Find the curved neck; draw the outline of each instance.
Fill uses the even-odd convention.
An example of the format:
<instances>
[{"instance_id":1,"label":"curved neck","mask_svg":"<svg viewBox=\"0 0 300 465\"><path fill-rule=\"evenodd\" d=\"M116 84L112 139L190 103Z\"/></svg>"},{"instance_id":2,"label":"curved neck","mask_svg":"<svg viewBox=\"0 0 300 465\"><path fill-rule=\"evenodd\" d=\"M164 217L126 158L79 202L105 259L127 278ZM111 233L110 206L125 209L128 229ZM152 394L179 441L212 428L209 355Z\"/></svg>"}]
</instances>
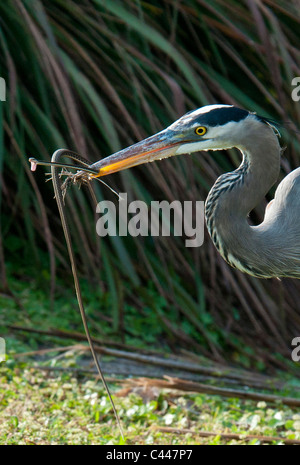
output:
<instances>
[{"instance_id":1,"label":"curved neck","mask_svg":"<svg viewBox=\"0 0 300 465\"><path fill-rule=\"evenodd\" d=\"M205 211L207 226L213 241L223 258L233 266L259 277L259 270L251 271L255 266L260 249L260 242L254 230L247 221L248 214L256 207L276 181L279 174L281 149L277 138L269 126L265 132L261 137L254 140L251 148L243 143L237 147L243 154L243 161L237 170L220 176L209 193L205 207ZM244 263L244 257L247 257L247 263Z\"/></svg>"}]
</instances>

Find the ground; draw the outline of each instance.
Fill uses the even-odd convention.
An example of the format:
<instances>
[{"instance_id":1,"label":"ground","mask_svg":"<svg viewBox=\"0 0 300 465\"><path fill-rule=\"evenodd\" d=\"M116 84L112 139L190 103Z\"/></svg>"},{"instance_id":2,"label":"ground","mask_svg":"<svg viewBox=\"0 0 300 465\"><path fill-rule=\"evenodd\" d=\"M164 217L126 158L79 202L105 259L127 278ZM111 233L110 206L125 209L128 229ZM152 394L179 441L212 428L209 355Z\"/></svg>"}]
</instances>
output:
<instances>
[{"instance_id":1,"label":"ground","mask_svg":"<svg viewBox=\"0 0 300 465\"><path fill-rule=\"evenodd\" d=\"M300 409L294 409L279 403L270 404L235 398L224 398L202 394L177 392L169 390L157 390L149 393L143 398L133 392L126 391L122 397L116 395L121 388L120 384L109 383L114 393L114 399L124 432L126 444L161 444L178 445L201 444L259 444L265 442L264 436L278 438L273 440L269 438L267 443L280 444L287 440L300 440ZM0 444L123 444L108 398L100 381L89 379L66 372L58 373L33 367L36 365L11 362L2 363L0 374L0 409ZM226 433L239 435L241 437L227 438ZM204 432L211 432L211 437L202 437Z\"/></svg>"},{"instance_id":2,"label":"ground","mask_svg":"<svg viewBox=\"0 0 300 465\"><path fill-rule=\"evenodd\" d=\"M121 361L110 356L101 357L108 382L124 432L125 440L121 438L109 400L101 382L96 379L86 343L56 335L52 336L31 332L56 328L74 333L83 331L76 301L71 291L56 300L51 311L48 295L33 282L16 279L9 285L18 299L8 295L0 295L0 335L5 338L7 351L6 361L0 362L0 444L161 444L178 445L201 444L276 444L300 441L300 407L283 404L286 397L300 398L300 382L293 374L279 373L273 378L280 383L258 389L244 383L231 385L221 376L199 376L194 381L208 383L212 386L225 387L274 395L278 396L278 402L267 402L263 400L244 400L239 397L222 397L201 392L187 392L180 390L162 389L154 380L152 386L130 385L125 380L144 376L159 380L166 374L174 376L166 366L149 365L145 364L139 366L134 360ZM148 325L152 324L147 313L137 321L136 328L131 324L126 349L136 346L136 353L141 354L143 346L151 350L153 342L162 339L153 316L153 331L145 334L145 341L138 337L147 320ZM112 338L111 325L103 306L104 320L99 320L100 311L94 316L96 302L92 302L89 323L100 338ZM22 331L13 329L12 324L29 329ZM170 360L179 359L170 353L164 353ZM179 371L175 374L183 380L186 373Z\"/></svg>"}]
</instances>

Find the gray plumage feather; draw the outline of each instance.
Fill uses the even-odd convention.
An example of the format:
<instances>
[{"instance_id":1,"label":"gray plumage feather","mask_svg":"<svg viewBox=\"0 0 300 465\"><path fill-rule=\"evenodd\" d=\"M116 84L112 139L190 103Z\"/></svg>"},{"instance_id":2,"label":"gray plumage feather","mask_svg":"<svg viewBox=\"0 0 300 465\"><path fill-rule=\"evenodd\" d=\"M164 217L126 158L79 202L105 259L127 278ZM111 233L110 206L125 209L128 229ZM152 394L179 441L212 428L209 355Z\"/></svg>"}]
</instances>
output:
<instances>
[{"instance_id":1,"label":"gray plumage feather","mask_svg":"<svg viewBox=\"0 0 300 465\"><path fill-rule=\"evenodd\" d=\"M235 146L243 152L243 162L236 171L222 175L216 182L209 194L206 203L206 216L208 228L213 241L223 257L230 265L254 276L262 278L277 277L291 277L300 278L300 167L285 177L276 190L274 198L270 203L266 210L263 222L257 226L251 226L247 219L249 213L262 199L277 180L279 173L281 150L276 133L272 127L259 119L253 118L252 122L246 119L240 124L241 137Z\"/></svg>"}]
</instances>

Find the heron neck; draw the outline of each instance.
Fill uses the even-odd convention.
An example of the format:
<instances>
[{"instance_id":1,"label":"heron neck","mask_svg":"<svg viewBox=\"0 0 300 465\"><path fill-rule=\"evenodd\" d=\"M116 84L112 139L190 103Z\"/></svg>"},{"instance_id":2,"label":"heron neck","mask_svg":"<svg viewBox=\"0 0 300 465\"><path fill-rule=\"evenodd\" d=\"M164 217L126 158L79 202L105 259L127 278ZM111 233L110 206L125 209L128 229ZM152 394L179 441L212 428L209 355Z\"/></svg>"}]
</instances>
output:
<instances>
[{"instance_id":1,"label":"heron neck","mask_svg":"<svg viewBox=\"0 0 300 465\"><path fill-rule=\"evenodd\" d=\"M250 212L260 203L268 192L278 179L280 167L280 147L276 137L274 146L260 144L259 149L254 149L240 148L243 155L243 160L239 168L234 172L239 175L232 189L230 197L231 205L234 209L236 214L240 217L247 217Z\"/></svg>"},{"instance_id":2,"label":"heron neck","mask_svg":"<svg viewBox=\"0 0 300 465\"><path fill-rule=\"evenodd\" d=\"M243 161L237 170L220 176L209 193L206 203L206 221L209 232L215 245L225 260L233 266L243 269L247 266L241 265L245 257L253 256L259 253L260 243L255 231L249 224L247 218L250 213L264 197L277 180L280 167L280 147L276 135L270 131L267 137L263 137L255 141L255 148L242 144L238 147L243 155Z\"/></svg>"}]
</instances>

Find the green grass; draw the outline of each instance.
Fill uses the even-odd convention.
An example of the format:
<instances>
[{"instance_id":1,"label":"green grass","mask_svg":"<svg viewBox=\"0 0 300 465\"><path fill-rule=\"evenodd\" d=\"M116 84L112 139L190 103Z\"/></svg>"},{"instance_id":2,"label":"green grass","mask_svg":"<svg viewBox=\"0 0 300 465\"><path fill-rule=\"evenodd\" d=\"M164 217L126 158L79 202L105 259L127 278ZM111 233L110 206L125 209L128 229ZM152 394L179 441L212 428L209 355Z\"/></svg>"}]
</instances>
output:
<instances>
[{"instance_id":1,"label":"green grass","mask_svg":"<svg viewBox=\"0 0 300 465\"><path fill-rule=\"evenodd\" d=\"M238 336L230 339L228 334L218 329L209 313L203 313L201 326L197 320L197 307L191 315L186 312L182 315L176 306L170 305L164 297L158 293L151 281L144 283L139 289L128 283L126 289L129 299L122 302L122 324L116 325L113 308L113 296L109 289L100 289L91 284L86 278L81 277L80 281L89 327L94 338L119 342L136 349L141 348L168 354L180 354L187 350L191 352L196 351L199 359L209 364L209 351L205 349L210 343L217 346L222 357L221 361L235 366L260 372L274 373L274 368L267 365L270 359L274 366L297 376L295 365L290 358L290 353L283 357L280 353L255 350ZM70 344L70 339L13 330L8 327L14 325L45 331L56 329L72 332L84 333L73 284L71 277L57 280L57 292L53 303L49 298L50 277L46 266L42 272L38 280L34 278L32 268L24 263L17 266L13 263L7 263L7 278L11 295L0 292L0 335L6 338L8 353L31 351L40 347L52 347L56 345ZM190 296L181 291L178 298L182 300L184 306L189 305ZM130 297L137 289L139 293L139 302ZM238 319L233 310L232 315Z\"/></svg>"},{"instance_id":2,"label":"green grass","mask_svg":"<svg viewBox=\"0 0 300 465\"><path fill-rule=\"evenodd\" d=\"M0 364L0 444L122 444L108 398L101 383L85 372L92 360L88 352L76 348L77 340L13 330L8 325L16 325L39 330L59 329L82 332L82 326L71 282L58 283L61 295L55 301L53 308L47 298L47 290L38 287L29 270L20 267L17 271L12 265L7 266L9 286L19 298L18 304L12 297L0 295L0 335L6 339L7 361ZM300 439L300 417L297 410L281 404L267 404L202 394L195 394L148 388L141 395L134 389L120 397L115 395L123 386L121 377L110 372L108 379L125 433L126 444L169 444L174 445L205 444L260 444L260 439L223 439L218 433L229 433L278 437L285 439ZM165 304L159 294L152 293L153 299L160 310L156 313L145 305L140 313L133 305L126 309L122 343L135 348L138 354L139 349L153 350L169 356L174 350L174 342L164 326L158 325L157 318ZM121 342L119 331L115 331L111 310L111 295L107 292L90 297L87 312L92 333L96 338ZM244 347L243 351L226 354L233 365L254 368L264 373L266 366L252 363L253 355L251 348ZM277 395L296 397L300 382L291 374L277 373L278 377L286 381L285 389L267 391ZM50 353L21 356L26 352L37 351L44 348L52 349ZM197 431L207 431L217 433L207 439L197 435ZM83 280L83 295L86 300L90 294L88 282ZM164 427L180 429L182 433L159 431ZM178 329L186 329L184 320L180 323L173 320ZM65 351L55 351L56 347L73 346ZM101 357L108 368L111 357ZM286 371L295 367L286 360ZM216 380L218 386L223 386L223 380ZM210 365L209 358L200 362ZM242 345L238 340L237 347ZM50 279L45 275L43 279Z\"/></svg>"},{"instance_id":3,"label":"green grass","mask_svg":"<svg viewBox=\"0 0 300 465\"><path fill-rule=\"evenodd\" d=\"M122 444L111 409L110 404L99 382L76 377L67 373L58 376L35 368L33 365L9 362L0 366L0 420L1 424L0 444ZM126 444L160 444L179 445L202 444L259 444L264 442L258 439L242 439L247 435L271 436L286 439L300 439L300 416L297 410L279 404L269 405L263 402L244 401L236 398L223 399L217 396L210 396L202 394L185 394L161 390L157 393L151 393L152 399L144 400L137 394L131 393L121 397L113 396L124 430ZM235 433L241 435L241 439L224 439L217 433ZM192 431L180 434L173 432L168 433L158 430L166 427ZM197 431L215 432L215 436L204 438L197 435ZM114 392L118 392L121 386L114 386ZM276 445L282 441L273 441Z\"/></svg>"}]
</instances>

